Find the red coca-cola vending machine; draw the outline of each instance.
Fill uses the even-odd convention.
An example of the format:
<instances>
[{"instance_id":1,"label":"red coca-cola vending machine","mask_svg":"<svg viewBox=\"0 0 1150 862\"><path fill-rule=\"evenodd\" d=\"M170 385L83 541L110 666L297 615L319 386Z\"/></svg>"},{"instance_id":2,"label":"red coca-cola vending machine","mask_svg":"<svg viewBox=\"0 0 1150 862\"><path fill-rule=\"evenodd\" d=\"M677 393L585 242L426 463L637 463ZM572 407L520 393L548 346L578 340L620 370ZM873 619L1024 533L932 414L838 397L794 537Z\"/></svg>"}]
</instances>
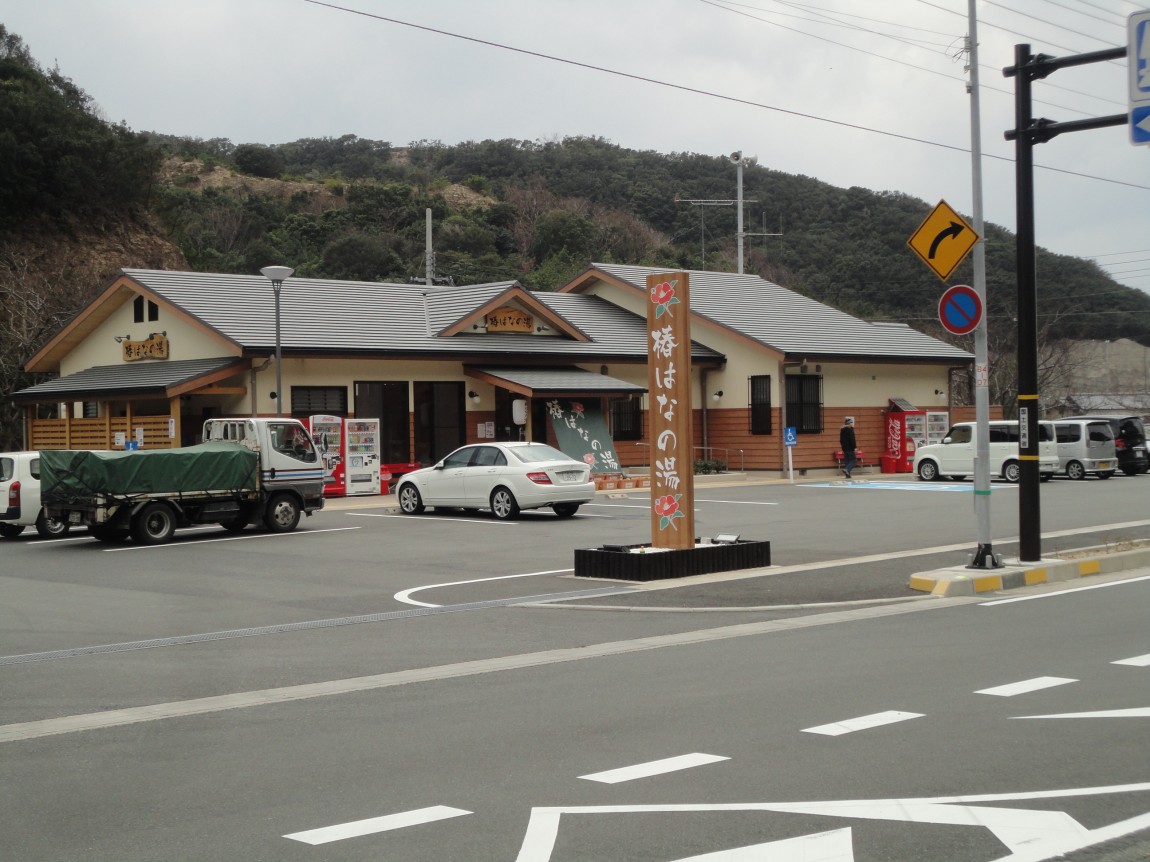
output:
<instances>
[{"instance_id":1,"label":"red coca-cola vending machine","mask_svg":"<svg viewBox=\"0 0 1150 862\"><path fill-rule=\"evenodd\" d=\"M889 399L888 410L885 415L885 452L881 457L883 472L904 473L913 472L914 454L918 445L926 444L926 412L903 399Z\"/></svg>"}]
</instances>

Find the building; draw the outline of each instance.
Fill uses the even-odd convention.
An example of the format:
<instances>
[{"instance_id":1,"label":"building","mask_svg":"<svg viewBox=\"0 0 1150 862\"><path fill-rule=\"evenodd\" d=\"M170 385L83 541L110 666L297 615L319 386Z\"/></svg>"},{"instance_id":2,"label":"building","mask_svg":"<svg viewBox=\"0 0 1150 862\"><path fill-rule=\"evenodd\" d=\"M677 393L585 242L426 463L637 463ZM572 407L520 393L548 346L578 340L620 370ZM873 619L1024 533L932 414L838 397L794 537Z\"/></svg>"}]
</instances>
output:
<instances>
[{"instance_id":1,"label":"building","mask_svg":"<svg viewBox=\"0 0 1150 862\"><path fill-rule=\"evenodd\" d=\"M618 467L648 465L651 456L644 435L647 379L646 276L662 269L594 263L557 292L530 292L515 282L446 287L289 278L282 286L280 318L284 414L301 417L322 414L381 419L383 458L398 473L416 463L432 463L463 443L486 439L558 440L556 432L574 405L610 438ZM876 454L883 449L884 416L892 400L945 412L952 369L970 370L971 354L901 324L865 322L750 274L691 272L692 348L691 386L697 458L722 461L731 469L780 470L786 465L783 425L797 428L799 442L791 451L796 469L831 467L842 417L854 416L862 448ZM194 443L204 419L222 415L275 415L275 320L271 283L261 276L124 269L26 364L27 370L58 376L9 396L25 406L28 448L111 448L137 438L145 449Z\"/></svg>"}]
</instances>

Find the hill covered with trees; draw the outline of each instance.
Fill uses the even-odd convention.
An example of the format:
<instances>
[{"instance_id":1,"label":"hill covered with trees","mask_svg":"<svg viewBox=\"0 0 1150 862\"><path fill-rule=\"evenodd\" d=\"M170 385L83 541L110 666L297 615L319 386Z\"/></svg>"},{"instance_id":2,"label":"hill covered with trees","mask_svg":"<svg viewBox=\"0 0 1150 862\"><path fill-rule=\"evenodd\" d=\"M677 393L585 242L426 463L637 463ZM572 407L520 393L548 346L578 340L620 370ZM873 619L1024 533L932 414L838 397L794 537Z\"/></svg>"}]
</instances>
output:
<instances>
[{"instance_id":1,"label":"hill covered with trees","mask_svg":"<svg viewBox=\"0 0 1150 862\"><path fill-rule=\"evenodd\" d=\"M554 290L593 261L732 271L735 267L737 215L733 206L699 206L690 202L735 197L735 166L724 156L627 150L597 136L548 141L415 142L402 147L349 135L269 145L140 133L104 121L84 91L56 70L43 70L16 35L0 29L0 265L0 394L33 382L19 366L119 268L132 266L250 273L271 262L292 266L301 276L404 282L425 277L425 210L433 211L435 277L460 284L516 279L532 289ZM898 320L950 341L936 321L941 284L904 245L932 205L901 193L835 187L811 178L751 165L744 169L745 230L770 236L747 238L746 270L865 319ZM1130 339L1150 346L1150 296L1115 282L1090 261L1038 251L1040 325L1054 369L1061 339ZM1001 227L987 226L987 289L996 401L1013 399L1014 236ZM0 402L0 447L19 445L19 422L10 404ZM969 260L953 276L952 283L970 280Z\"/></svg>"}]
</instances>

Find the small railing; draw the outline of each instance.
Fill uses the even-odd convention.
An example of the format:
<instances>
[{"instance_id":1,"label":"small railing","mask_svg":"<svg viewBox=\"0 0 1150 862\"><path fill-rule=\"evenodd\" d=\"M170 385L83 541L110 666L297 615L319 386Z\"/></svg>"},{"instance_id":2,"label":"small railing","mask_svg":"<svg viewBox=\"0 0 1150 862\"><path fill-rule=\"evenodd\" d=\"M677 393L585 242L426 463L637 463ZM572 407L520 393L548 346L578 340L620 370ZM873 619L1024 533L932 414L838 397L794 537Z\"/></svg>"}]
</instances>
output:
<instances>
[{"instance_id":1,"label":"small railing","mask_svg":"<svg viewBox=\"0 0 1150 862\"><path fill-rule=\"evenodd\" d=\"M704 461L719 461L729 470L731 466L730 457L731 449L723 447L699 446L692 446L693 462ZM737 450L740 459L739 472L745 472L745 453L742 448ZM637 442L633 445L640 447L649 447L651 443ZM715 457L719 452L724 454L720 457Z\"/></svg>"}]
</instances>

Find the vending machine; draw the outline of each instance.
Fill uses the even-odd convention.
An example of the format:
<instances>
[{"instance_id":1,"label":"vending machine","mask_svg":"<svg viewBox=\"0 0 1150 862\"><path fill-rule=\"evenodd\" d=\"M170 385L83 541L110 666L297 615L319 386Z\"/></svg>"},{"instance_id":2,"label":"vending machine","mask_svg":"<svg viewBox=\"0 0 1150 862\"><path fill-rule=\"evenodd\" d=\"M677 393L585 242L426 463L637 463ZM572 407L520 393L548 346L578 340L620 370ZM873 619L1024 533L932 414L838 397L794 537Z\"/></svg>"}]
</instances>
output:
<instances>
[{"instance_id":1,"label":"vending machine","mask_svg":"<svg viewBox=\"0 0 1150 862\"><path fill-rule=\"evenodd\" d=\"M345 419L344 447L345 495L381 494L381 450L380 419L357 419Z\"/></svg>"},{"instance_id":2,"label":"vending machine","mask_svg":"<svg viewBox=\"0 0 1150 862\"><path fill-rule=\"evenodd\" d=\"M308 418L307 425L325 468L326 478L324 489L324 496L344 496L346 492L344 461L344 418L332 415L315 415Z\"/></svg>"},{"instance_id":3,"label":"vending machine","mask_svg":"<svg viewBox=\"0 0 1150 862\"><path fill-rule=\"evenodd\" d=\"M881 457L883 471L899 473L913 472L914 453L919 445L927 445L927 420L926 413L903 399L890 399L888 410L885 417L885 452Z\"/></svg>"}]
</instances>

